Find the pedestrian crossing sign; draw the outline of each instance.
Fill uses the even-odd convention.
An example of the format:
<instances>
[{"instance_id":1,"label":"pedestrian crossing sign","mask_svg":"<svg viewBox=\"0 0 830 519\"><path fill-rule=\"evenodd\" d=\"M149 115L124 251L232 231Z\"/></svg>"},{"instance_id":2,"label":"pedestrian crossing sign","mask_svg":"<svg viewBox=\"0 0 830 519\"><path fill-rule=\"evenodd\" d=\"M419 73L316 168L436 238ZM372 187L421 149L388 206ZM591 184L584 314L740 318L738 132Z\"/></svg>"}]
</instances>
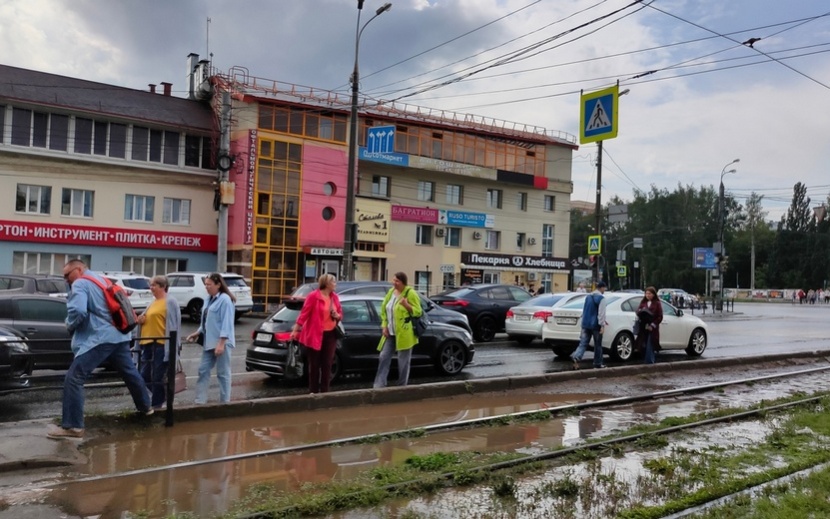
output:
<instances>
[{"instance_id":1,"label":"pedestrian crossing sign","mask_svg":"<svg viewBox=\"0 0 830 519\"><path fill-rule=\"evenodd\" d=\"M627 266L623 265L619 265L621 266L617 266L617 277L623 278L627 276Z\"/></svg>"},{"instance_id":2,"label":"pedestrian crossing sign","mask_svg":"<svg viewBox=\"0 0 830 519\"><path fill-rule=\"evenodd\" d=\"M588 255L599 255L601 252L601 235L592 235L588 237Z\"/></svg>"},{"instance_id":3,"label":"pedestrian crossing sign","mask_svg":"<svg viewBox=\"0 0 830 519\"><path fill-rule=\"evenodd\" d=\"M616 137L618 130L618 108L619 86L615 86L595 92L581 94L580 125L580 144L599 141Z\"/></svg>"}]
</instances>

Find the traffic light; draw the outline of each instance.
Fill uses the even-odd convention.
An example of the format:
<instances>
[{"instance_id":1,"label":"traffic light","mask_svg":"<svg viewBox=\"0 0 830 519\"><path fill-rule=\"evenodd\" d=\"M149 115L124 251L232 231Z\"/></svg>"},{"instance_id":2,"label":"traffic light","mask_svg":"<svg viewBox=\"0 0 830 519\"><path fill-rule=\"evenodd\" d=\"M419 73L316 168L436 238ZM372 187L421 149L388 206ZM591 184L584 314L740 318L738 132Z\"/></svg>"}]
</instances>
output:
<instances>
[{"instance_id":1,"label":"traffic light","mask_svg":"<svg viewBox=\"0 0 830 519\"><path fill-rule=\"evenodd\" d=\"M722 256L721 259L720 263L720 267L722 271L726 270L728 267L728 263L729 257L727 256Z\"/></svg>"}]
</instances>

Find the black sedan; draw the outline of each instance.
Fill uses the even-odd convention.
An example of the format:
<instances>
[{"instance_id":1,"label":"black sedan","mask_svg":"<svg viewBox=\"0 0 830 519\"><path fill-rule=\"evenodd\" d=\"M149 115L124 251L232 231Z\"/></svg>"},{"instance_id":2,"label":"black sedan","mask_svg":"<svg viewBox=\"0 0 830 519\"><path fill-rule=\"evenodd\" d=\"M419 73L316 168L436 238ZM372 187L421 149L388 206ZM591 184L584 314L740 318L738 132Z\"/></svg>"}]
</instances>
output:
<instances>
[{"instance_id":1,"label":"black sedan","mask_svg":"<svg viewBox=\"0 0 830 519\"><path fill-rule=\"evenodd\" d=\"M29 383L28 376L32 374L33 360L25 340L20 334L11 329L0 326L0 388L14 388L27 387Z\"/></svg>"},{"instance_id":2,"label":"black sedan","mask_svg":"<svg viewBox=\"0 0 830 519\"><path fill-rule=\"evenodd\" d=\"M378 346L381 336L381 309L382 297L366 295L341 296L341 304L343 308L343 324L347 335L338 341L332 372L332 381L345 373L376 372L378 363ZM470 333L459 327L433 321L414 349L411 362L412 368L432 367L444 375L457 375L473 359L474 350ZM290 332L302 307L302 302L288 303L256 328L252 334L253 343L246 352L246 370L251 371L260 371L274 377L283 377Z\"/></svg>"},{"instance_id":3,"label":"black sedan","mask_svg":"<svg viewBox=\"0 0 830 519\"><path fill-rule=\"evenodd\" d=\"M65 324L67 313L67 303L65 299L36 294L16 293L0 293L0 325L17 331L28 340L29 348L33 357L35 369L66 369L71 365L73 358L70 344L71 340Z\"/></svg>"},{"instance_id":4,"label":"black sedan","mask_svg":"<svg viewBox=\"0 0 830 519\"><path fill-rule=\"evenodd\" d=\"M508 310L531 298L531 294L519 286L500 284L479 284L452 289L441 293L430 298L438 305L444 308L455 310L464 314L468 317L476 341L486 342L493 340L495 334L505 330L505 320Z\"/></svg>"}]
</instances>

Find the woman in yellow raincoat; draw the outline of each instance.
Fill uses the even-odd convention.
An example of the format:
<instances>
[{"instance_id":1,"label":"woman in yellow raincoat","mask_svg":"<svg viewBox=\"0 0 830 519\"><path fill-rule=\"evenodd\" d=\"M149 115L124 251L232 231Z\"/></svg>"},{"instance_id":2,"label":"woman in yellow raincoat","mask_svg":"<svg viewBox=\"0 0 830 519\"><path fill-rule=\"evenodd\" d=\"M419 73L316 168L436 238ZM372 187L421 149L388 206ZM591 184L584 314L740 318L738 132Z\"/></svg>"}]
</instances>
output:
<instances>
[{"instance_id":1,"label":"woman in yellow raincoat","mask_svg":"<svg viewBox=\"0 0 830 519\"><path fill-rule=\"evenodd\" d=\"M397 351L398 369L398 386L407 386L409 374L412 350L419 341L414 331L414 320L422 315L422 309L418 293L407 285L408 279L405 273L397 272L392 279L393 286L386 295L381 305L382 336L378 346L379 356L379 364L373 388L382 388L386 386L393 354Z\"/></svg>"}]
</instances>

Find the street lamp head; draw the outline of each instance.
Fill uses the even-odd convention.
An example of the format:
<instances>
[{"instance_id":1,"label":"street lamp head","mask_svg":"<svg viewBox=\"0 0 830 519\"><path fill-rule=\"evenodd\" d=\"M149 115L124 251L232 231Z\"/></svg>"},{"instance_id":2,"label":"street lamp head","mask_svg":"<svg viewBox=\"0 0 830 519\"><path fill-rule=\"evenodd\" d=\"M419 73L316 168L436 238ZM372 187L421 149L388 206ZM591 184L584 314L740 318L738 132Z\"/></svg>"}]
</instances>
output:
<instances>
[{"instance_id":1,"label":"street lamp head","mask_svg":"<svg viewBox=\"0 0 830 519\"><path fill-rule=\"evenodd\" d=\"M630 89L624 89L618 93L618 97L624 96L625 95L629 93L630 93Z\"/></svg>"},{"instance_id":2,"label":"street lamp head","mask_svg":"<svg viewBox=\"0 0 830 519\"><path fill-rule=\"evenodd\" d=\"M382 14L382 13L390 10L392 6L392 3L388 2L379 7L376 11L376 15L378 15Z\"/></svg>"}]
</instances>

